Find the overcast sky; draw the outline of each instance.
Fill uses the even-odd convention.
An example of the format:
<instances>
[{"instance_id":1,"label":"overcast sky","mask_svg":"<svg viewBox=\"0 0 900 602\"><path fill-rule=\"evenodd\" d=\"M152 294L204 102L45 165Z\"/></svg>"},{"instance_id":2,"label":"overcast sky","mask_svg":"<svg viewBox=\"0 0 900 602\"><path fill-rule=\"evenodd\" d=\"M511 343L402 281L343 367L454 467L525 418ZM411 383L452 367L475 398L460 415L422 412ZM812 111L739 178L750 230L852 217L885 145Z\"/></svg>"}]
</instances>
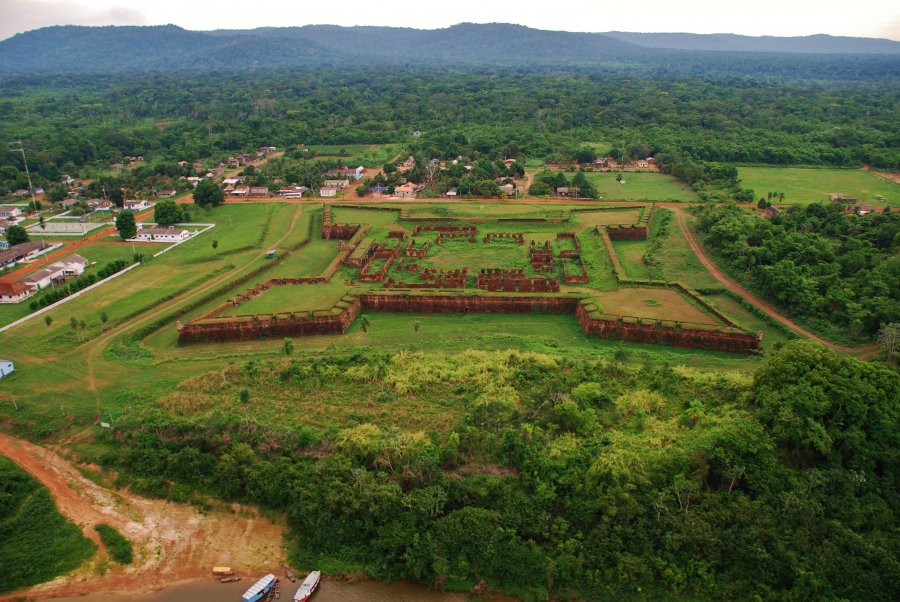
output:
<instances>
[{"instance_id":1,"label":"overcast sky","mask_svg":"<svg viewBox=\"0 0 900 602\"><path fill-rule=\"evenodd\" d=\"M297 26L309 24L384 25L433 29L463 22L498 22L515 23L542 29L601 32L609 30L659 32L727 33L786 36L820 34L891 38L900 41L900 0L644 0L632 3L614 3L592 0L558 5L538 0L453 0L449 2L427 2L408 0L345 0L338 2L297 0L0 0L0 39L25 31L49 25L66 24L95 25L139 25L172 23L193 30L250 28L264 26Z\"/></svg>"}]
</instances>

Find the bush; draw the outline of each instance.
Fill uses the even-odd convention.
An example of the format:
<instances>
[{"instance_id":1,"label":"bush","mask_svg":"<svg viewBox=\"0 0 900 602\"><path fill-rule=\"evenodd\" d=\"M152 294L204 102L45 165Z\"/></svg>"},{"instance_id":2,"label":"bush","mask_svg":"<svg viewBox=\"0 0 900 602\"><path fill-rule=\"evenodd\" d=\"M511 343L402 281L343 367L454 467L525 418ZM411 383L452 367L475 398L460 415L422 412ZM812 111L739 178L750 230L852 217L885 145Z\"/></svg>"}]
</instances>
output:
<instances>
[{"instance_id":1,"label":"bush","mask_svg":"<svg viewBox=\"0 0 900 602\"><path fill-rule=\"evenodd\" d=\"M94 528L98 533L111 558L116 562L120 564L126 565L131 563L133 559L132 545L121 533L111 526L104 524L100 524Z\"/></svg>"}]
</instances>

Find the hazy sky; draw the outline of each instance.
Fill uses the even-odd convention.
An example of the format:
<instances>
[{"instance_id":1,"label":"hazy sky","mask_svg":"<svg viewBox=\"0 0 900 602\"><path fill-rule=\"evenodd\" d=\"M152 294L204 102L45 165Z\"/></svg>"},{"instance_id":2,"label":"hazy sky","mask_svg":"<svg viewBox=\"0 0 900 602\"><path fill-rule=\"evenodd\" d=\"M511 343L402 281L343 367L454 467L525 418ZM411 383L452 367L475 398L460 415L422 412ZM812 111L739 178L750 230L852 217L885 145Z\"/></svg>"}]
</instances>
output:
<instances>
[{"instance_id":1,"label":"hazy sky","mask_svg":"<svg viewBox=\"0 0 900 602\"><path fill-rule=\"evenodd\" d=\"M598 32L611 30L662 32L729 33L788 36L819 33L900 39L900 0L644 0L632 3L614 3L592 0L558 5L538 0L454 0L447 2L392 0L323 2L318 0L0 0L0 40L19 32L55 24L105 25L122 24L144 25L174 23L188 29L249 28L264 26L296 26L309 24L384 25L434 29L462 22L510 22L543 29Z\"/></svg>"}]
</instances>

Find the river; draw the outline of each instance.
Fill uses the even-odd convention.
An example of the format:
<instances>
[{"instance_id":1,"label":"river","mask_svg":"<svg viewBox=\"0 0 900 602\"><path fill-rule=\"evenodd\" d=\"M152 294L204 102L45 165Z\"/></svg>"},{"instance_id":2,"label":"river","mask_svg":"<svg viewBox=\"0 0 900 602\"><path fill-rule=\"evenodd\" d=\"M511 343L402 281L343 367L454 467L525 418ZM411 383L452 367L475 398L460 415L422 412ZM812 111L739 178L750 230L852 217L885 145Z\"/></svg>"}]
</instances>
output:
<instances>
[{"instance_id":1,"label":"river","mask_svg":"<svg viewBox=\"0 0 900 602\"><path fill-rule=\"evenodd\" d=\"M412 584L399 582L390 584L372 581L365 581L352 583L324 580L310 602L464 602L472 599L464 593L443 593ZM255 580L245 578L239 582L222 584L212 579L178 586L145 596L127 596L123 595L109 596L80 596L68 598L53 598L55 602L239 602L242 594ZM280 601L290 602L300 580L295 585L282 578L281 583L282 588ZM504 596L489 596L481 599L492 602L508 602L514 599Z\"/></svg>"}]
</instances>

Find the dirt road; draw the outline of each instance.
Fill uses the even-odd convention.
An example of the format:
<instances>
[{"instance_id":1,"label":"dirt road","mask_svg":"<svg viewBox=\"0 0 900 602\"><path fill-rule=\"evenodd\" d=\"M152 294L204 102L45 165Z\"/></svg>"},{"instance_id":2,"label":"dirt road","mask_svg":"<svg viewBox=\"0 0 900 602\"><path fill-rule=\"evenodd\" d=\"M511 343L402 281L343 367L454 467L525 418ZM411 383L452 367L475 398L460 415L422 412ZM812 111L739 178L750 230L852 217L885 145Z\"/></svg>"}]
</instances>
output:
<instances>
[{"instance_id":1,"label":"dirt road","mask_svg":"<svg viewBox=\"0 0 900 602\"><path fill-rule=\"evenodd\" d=\"M827 340L811 332L779 313L775 307L757 297L740 285L729 278L725 273L721 271L708 255L689 226L683 208L675 207L670 207L675 214L677 222L690 247L707 270L725 287L739 294L751 303L777 320L803 336L814 340L833 349L858 356L863 359L870 357L878 353L879 345L872 345L854 348L837 344Z\"/></svg>"},{"instance_id":2,"label":"dirt road","mask_svg":"<svg viewBox=\"0 0 900 602\"><path fill-rule=\"evenodd\" d=\"M72 573L26 590L0 595L0 601L28 598L35 599L92 594L145 593L185 580L209 577L211 567L221 565L232 566L246 577L279 567L285 562L282 541L283 527L259 516L253 508L234 505L231 510L202 513L190 506L143 498L127 492L107 489L84 477L74 465L50 450L0 433L0 453L16 462L50 490L60 512L83 529L85 535L99 542L94 526L101 523L112 525L130 540L134 548L134 563L126 567L114 567L98 575L102 553Z\"/></svg>"}]
</instances>

